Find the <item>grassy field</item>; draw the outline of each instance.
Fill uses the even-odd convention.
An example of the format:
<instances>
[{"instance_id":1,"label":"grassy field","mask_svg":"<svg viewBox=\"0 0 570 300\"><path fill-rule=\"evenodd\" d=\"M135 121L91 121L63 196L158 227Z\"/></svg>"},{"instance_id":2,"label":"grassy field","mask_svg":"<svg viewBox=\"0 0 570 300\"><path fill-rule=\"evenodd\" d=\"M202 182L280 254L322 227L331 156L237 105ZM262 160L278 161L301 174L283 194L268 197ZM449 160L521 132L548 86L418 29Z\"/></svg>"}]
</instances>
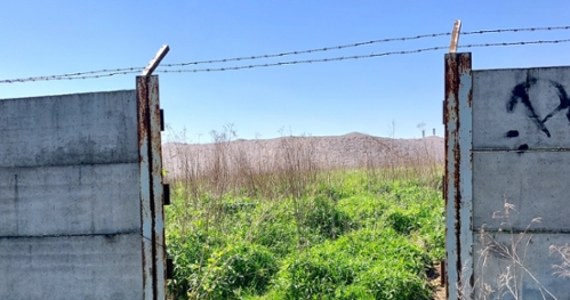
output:
<instances>
[{"instance_id":1,"label":"grassy field","mask_svg":"<svg viewBox=\"0 0 570 300\"><path fill-rule=\"evenodd\" d=\"M173 203L167 209L166 214L168 252L175 265L174 279L169 282L170 299L433 299L433 288L430 283L434 265L444 258L444 220L438 168L404 168L327 171L316 170L301 164L291 164L289 168L284 168L270 174L241 174L241 181L229 180L231 176L218 170L218 176L192 177L177 181Z\"/></svg>"}]
</instances>

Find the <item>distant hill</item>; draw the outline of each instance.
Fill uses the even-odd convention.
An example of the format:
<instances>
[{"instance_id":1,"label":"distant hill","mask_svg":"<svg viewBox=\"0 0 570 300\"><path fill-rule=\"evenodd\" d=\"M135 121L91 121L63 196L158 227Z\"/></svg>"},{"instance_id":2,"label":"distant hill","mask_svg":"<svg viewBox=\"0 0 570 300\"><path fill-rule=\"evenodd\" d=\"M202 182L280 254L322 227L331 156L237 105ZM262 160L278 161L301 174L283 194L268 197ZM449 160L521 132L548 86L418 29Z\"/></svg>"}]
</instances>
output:
<instances>
[{"instance_id":1,"label":"distant hill","mask_svg":"<svg viewBox=\"0 0 570 300\"><path fill-rule=\"evenodd\" d=\"M444 158L444 138L435 136L418 139L396 139L377 137L355 132L340 136L306 137L283 137L274 139L240 140L219 143L203 144L168 143L163 145L163 157L164 165L170 176L178 177L185 171L191 171L195 174L203 174L214 168L227 168L234 171L245 168L262 172L274 170L284 163L296 163L309 164L314 168L329 169L370 167L377 167L442 163Z\"/></svg>"}]
</instances>

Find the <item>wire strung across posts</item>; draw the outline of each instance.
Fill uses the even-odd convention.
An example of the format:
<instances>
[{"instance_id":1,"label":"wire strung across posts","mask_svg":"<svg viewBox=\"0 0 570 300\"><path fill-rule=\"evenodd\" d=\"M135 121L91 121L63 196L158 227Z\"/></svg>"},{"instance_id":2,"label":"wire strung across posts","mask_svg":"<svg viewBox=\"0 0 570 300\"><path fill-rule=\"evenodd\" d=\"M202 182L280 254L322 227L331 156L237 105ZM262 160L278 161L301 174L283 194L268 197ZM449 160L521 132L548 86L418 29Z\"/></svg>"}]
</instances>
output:
<instances>
[{"instance_id":1,"label":"wire strung across posts","mask_svg":"<svg viewBox=\"0 0 570 300\"><path fill-rule=\"evenodd\" d=\"M394 51L379 53L374 53L366 55L362 55L344 56L327 58L285 61L273 63L258 64L235 66L215 68L187 69L179 69L175 70L163 69L159 70L160 73L187 73L210 72L215 72L232 71L246 69L261 68L279 66L302 64L321 63L339 61L360 59L396 55L402 55L432 51L446 49L446 47L439 46L437 47L433 47L410 50Z\"/></svg>"},{"instance_id":2,"label":"wire strung across posts","mask_svg":"<svg viewBox=\"0 0 570 300\"><path fill-rule=\"evenodd\" d=\"M125 69L113 69L93 71L76 73L72 73L56 75L41 76L24 78L8 79L0 80L0 84L21 83L27 82L46 81L71 80L92 79L110 77L118 75L123 75L139 73L145 68L141 67L140 69L136 68L130 68L126 71L122 71ZM93 74L95 75L88 75Z\"/></svg>"},{"instance_id":3,"label":"wire strung across posts","mask_svg":"<svg viewBox=\"0 0 570 300\"><path fill-rule=\"evenodd\" d=\"M302 64L321 63L338 61L362 59L396 55L406 55L432 51L443 50L447 49L449 46L439 46L435 47L423 48L418 49L386 52L363 55L345 56L328 58L287 61L272 63L247 65L215 68L189 69L185 69L171 70L167 69L157 71L161 73L188 73L211 72L215 72L232 71L246 69L261 68L278 66ZM554 44L570 42L570 39L565 39L563 40L546 40L528 41L510 42L484 43L463 45L459 45L458 48L472 48L495 47L518 46L542 44Z\"/></svg>"},{"instance_id":4,"label":"wire strung across posts","mask_svg":"<svg viewBox=\"0 0 570 300\"><path fill-rule=\"evenodd\" d=\"M365 55L341 56L336 57L286 61L267 63L211 68L181 69L170 69L170 68L194 65L235 62L250 60L266 59L296 55L308 54L363 46L381 43L400 41L407 41L446 36L450 36L449 32L435 33L412 36L380 39L334 46L269 54L196 61L162 65L158 72L165 73L185 73L218 72L269 67L302 64L319 63L370 58L395 55L404 55L446 49L447 47L440 46L416 49L384 52ZM74 80L91 79L139 73L145 67L128 67L126 68L104 69L99 70L22 78L0 80L0 84L5 84L29 82L59 80ZM463 32L460 35L479 35L495 33L512 33L546 31L570 30L570 26L533 27L519 28L493 29ZM484 43L475 44L459 45L458 48L471 48L517 46L541 44L548 44L567 43L567 39L555 40L524 41L514 42Z\"/></svg>"},{"instance_id":5,"label":"wire strung across posts","mask_svg":"<svg viewBox=\"0 0 570 300\"><path fill-rule=\"evenodd\" d=\"M475 35L479 34L500 33L505 33L512 32L510 33L528 32L545 31L568 30L570 29L570 26L549 26L547 27L537 27L517 28L497 29L483 30L463 32L462 31L461 35Z\"/></svg>"},{"instance_id":6,"label":"wire strung across posts","mask_svg":"<svg viewBox=\"0 0 570 300\"><path fill-rule=\"evenodd\" d=\"M388 38L335 46L304 50L292 51L274 54L270 54L219 59L197 61L171 64L165 64L161 67L178 67L183 66L204 64L223 63L235 61L253 60L258 59L263 59L293 55L297 55L328 51L331 50L337 50L381 43L384 43L398 41L409 41L429 38L433 38L452 35L450 32L444 32L442 33L435 33L404 37ZM553 26L549 27L537 27L521 28L499 29L484 30L465 32L461 35L490 34L488 33L526 32L543 31L566 30L570 30L570 26Z\"/></svg>"},{"instance_id":7,"label":"wire strung across posts","mask_svg":"<svg viewBox=\"0 0 570 300\"><path fill-rule=\"evenodd\" d=\"M338 50L363 46L368 45L398 41L406 41L417 40L427 38L432 38L444 36L450 36L449 31L444 33L436 33L405 37L389 38L355 43L319 48L294 51L284 52L280 53L250 56L235 57L231 58L207 60L170 64L166 64L162 67L177 67L191 65L207 64L249 60L264 59L271 58L314 53L319 52L323 52L333 50Z\"/></svg>"}]
</instances>

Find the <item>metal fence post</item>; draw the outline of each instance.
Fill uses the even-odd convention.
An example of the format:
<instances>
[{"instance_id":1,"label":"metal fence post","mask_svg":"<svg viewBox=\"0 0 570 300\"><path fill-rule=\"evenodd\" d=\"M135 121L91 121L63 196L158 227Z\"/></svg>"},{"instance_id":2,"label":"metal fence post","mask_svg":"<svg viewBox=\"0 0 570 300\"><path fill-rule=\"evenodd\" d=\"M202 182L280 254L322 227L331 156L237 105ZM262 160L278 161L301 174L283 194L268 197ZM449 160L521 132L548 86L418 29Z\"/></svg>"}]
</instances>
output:
<instances>
[{"instance_id":1,"label":"metal fence post","mask_svg":"<svg viewBox=\"0 0 570 300\"><path fill-rule=\"evenodd\" d=\"M144 299L165 300L165 288L166 280L165 276L166 258L164 236L163 193L161 150L161 116L159 104L158 76L137 76L138 137L139 147L140 187L141 199L141 218L143 233Z\"/></svg>"},{"instance_id":2,"label":"metal fence post","mask_svg":"<svg viewBox=\"0 0 570 300\"><path fill-rule=\"evenodd\" d=\"M469 299L470 295L463 295L463 291L468 292L472 283L472 248L473 238L471 229L472 197L472 82L471 53L450 53L445 55L445 99L444 112L445 134L445 178L446 222L446 244L447 262L446 271L447 293L448 299L459 299L464 296Z\"/></svg>"}]
</instances>

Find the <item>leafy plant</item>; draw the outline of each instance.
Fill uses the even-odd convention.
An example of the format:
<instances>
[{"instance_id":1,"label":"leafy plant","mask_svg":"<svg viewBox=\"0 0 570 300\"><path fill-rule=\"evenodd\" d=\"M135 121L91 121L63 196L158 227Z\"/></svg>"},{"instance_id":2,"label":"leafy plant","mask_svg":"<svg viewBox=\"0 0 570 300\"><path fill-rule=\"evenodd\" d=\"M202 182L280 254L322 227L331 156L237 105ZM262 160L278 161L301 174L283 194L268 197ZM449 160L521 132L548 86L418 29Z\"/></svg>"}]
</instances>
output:
<instances>
[{"instance_id":1,"label":"leafy plant","mask_svg":"<svg viewBox=\"0 0 570 300\"><path fill-rule=\"evenodd\" d=\"M198 151L189 155L182 150L178 153L180 170L168 174L178 174L178 181L171 182L174 191L172 204L166 208L166 231L168 255L175 260L174 278L168 282L170 299L377 299L430 299L432 290L425 272L444 256L443 237L443 203L440 192L434 188L440 180L437 166L424 170L425 164L378 166L369 163L364 170L320 170L314 160L313 145L301 139L290 137L281 141L280 148L273 159L260 164L253 163L243 151L235 148L231 142L236 137L232 127L226 127L223 132L213 132L214 143L212 156ZM212 161L203 161L199 157L211 157Z\"/></svg>"},{"instance_id":2,"label":"leafy plant","mask_svg":"<svg viewBox=\"0 0 570 300\"><path fill-rule=\"evenodd\" d=\"M277 262L273 254L266 248L259 245L243 243L239 242L216 251L210 257L204 271L204 278L196 294L201 296L198 298L217 299L238 299L242 292L246 290L246 294L258 294L265 291L272 276L277 270Z\"/></svg>"},{"instance_id":3,"label":"leafy plant","mask_svg":"<svg viewBox=\"0 0 570 300\"><path fill-rule=\"evenodd\" d=\"M288 258L279 274L281 278L280 284L288 299L347 299L358 294L368 297L372 296L376 299L428 299L431 294L431 288L425 280L425 270L431 263L428 256L418 247L392 230L377 230L363 229L346 235L335 241L328 241L321 245L317 246L298 256L292 256ZM410 298L393 298L399 295L408 295Z\"/></svg>"},{"instance_id":4,"label":"leafy plant","mask_svg":"<svg viewBox=\"0 0 570 300\"><path fill-rule=\"evenodd\" d=\"M309 209L305 214L304 225L315 231L323 237L327 239L334 239L350 229L353 223L349 216L344 212L338 209L336 201L326 197L321 196L317 196L311 199Z\"/></svg>"}]
</instances>

